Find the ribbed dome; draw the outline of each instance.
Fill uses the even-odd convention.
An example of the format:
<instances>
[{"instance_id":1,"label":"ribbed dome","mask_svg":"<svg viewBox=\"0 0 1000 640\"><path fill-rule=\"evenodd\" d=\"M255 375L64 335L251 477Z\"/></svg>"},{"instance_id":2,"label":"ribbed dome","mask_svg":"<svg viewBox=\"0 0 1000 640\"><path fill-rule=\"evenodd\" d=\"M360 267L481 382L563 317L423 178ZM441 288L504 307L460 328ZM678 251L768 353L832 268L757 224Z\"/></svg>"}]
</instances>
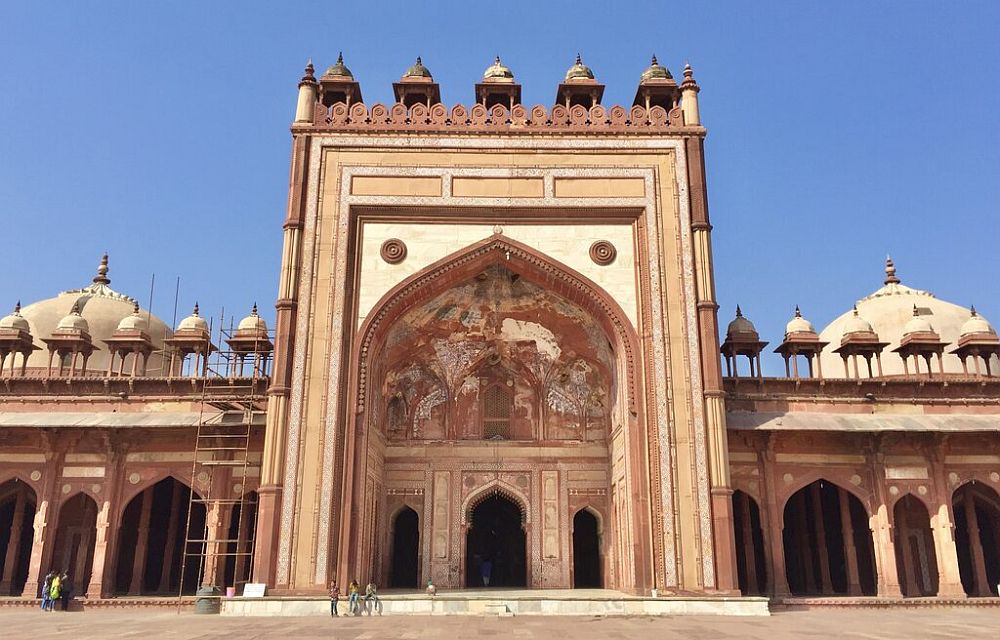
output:
<instances>
[{"instance_id":1,"label":"ribbed dome","mask_svg":"<svg viewBox=\"0 0 1000 640\"><path fill-rule=\"evenodd\" d=\"M890 258L886 265L886 276L884 286L856 302L856 308L861 320L866 322L882 341L889 344L881 358L884 375L900 375L904 373L901 359L889 352L898 347L904 334L917 330L937 332L942 342L952 345L957 344L963 326L970 318L970 309L936 298L933 294L903 285L896 275L895 267ZM843 367L841 357L833 351L840 343L848 328L858 327L853 309L849 309L834 320L820 332L820 340L831 343L822 354L822 365L824 370L835 371ZM945 373L963 373L960 360L946 349L943 359ZM913 318L913 306L918 308L919 317Z\"/></svg>"},{"instance_id":2,"label":"ribbed dome","mask_svg":"<svg viewBox=\"0 0 1000 640\"><path fill-rule=\"evenodd\" d=\"M484 71L483 78L484 80L493 79L513 79L514 77L513 73L510 68L502 64L500 57L497 56L494 63Z\"/></svg>"},{"instance_id":3,"label":"ribbed dome","mask_svg":"<svg viewBox=\"0 0 1000 640\"><path fill-rule=\"evenodd\" d=\"M414 65L408 68L403 77L425 77L432 80L431 72L423 65L421 57L418 56Z\"/></svg>"},{"instance_id":4,"label":"ribbed dome","mask_svg":"<svg viewBox=\"0 0 1000 640\"><path fill-rule=\"evenodd\" d=\"M250 332L267 333L267 326L265 320L258 315L258 313L256 302L252 308L250 315L244 318L238 323L238 332Z\"/></svg>"},{"instance_id":5,"label":"ribbed dome","mask_svg":"<svg viewBox=\"0 0 1000 640\"><path fill-rule=\"evenodd\" d=\"M328 67L324 74L324 77L343 77L353 79L353 75L344 63L342 53L342 52L338 54L338 58L335 64Z\"/></svg>"},{"instance_id":6,"label":"ribbed dome","mask_svg":"<svg viewBox=\"0 0 1000 640\"><path fill-rule=\"evenodd\" d=\"M672 79L672 75L667 68L659 64L655 55L653 54L650 66L641 74L640 81L644 81L658 79L662 79L667 80Z\"/></svg>"},{"instance_id":7,"label":"ribbed dome","mask_svg":"<svg viewBox=\"0 0 1000 640\"><path fill-rule=\"evenodd\" d=\"M78 304L74 303L69 314L63 317L58 323L56 329L57 331L64 330L77 330L89 333L90 330L88 322L84 319L80 313Z\"/></svg>"},{"instance_id":8,"label":"ribbed dome","mask_svg":"<svg viewBox=\"0 0 1000 640\"><path fill-rule=\"evenodd\" d=\"M11 329L28 332L30 333L30 326L27 320L20 314L20 301L15 305L14 312L0 319L0 329Z\"/></svg>"},{"instance_id":9,"label":"ribbed dome","mask_svg":"<svg viewBox=\"0 0 1000 640\"><path fill-rule=\"evenodd\" d=\"M149 325L148 321L141 312L137 302L133 309L133 313L120 321L117 328L118 331L140 331L147 332Z\"/></svg>"},{"instance_id":10,"label":"ribbed dome","mask_svg":"<svg viewBox=\"0 0 1000 640\"><path fill-rule=\"evenodd\" d=\"M786 335L793 333L815 333L815 330L813 326L809 321L802 317L799 307L797 306L795 310L795 314L791 321L787 322L785 331Z\"/></svg>"},{"instance_id":11,"label":"ribbed dome","mask_svg":"<svg viewBox=\"0 0 1000 640\"><path fill-rule=\"evenodd\" d=\"M989 334L996 335L996 331L985 318L979 316L974 307L972 307L970 317L962 326L960 330L960 335L964 336L976 334ZM2 321L0 321L0 326L2 326Z\"/></svg>"},{"instance_id":12,"label":"ribbed dome","mask_svg":"<svg viewBox=\"0 0 1000 640\"><path fill-rule=\"evenodd\" d=\"M177 331L208 331L209 327L207 320L199 316L199 307L198 303L195 303L192 314L182 320L177 327Z\"/></svg>"},{"instance_id":13,"label":"ribbed dome","mask_svg":"<svg viewBox=\"0 0 1000 640\"><path fill-rule=\"evenodd\" d=\"M565 75L565 81L576 79L594 79L595 77L593 71L587 66L582 63L581 55L577 54L575 64L568 69Z\"/></svg>"},{"instance_id":14,"label":"ribbed dome","mask_svg":"<svg viewBox=\"0 0 1000 640\"><path fill-rule=\"evenodd\" d=\"M133 298L111 289L106 255L104 256L93 281L89 286L64 292L55 297L30 304L21 309L22 318L28 321L34 344L37 349L29 357L27 365L29 369L46 369L48 365L48 353L44 340L52 335L61 321L71 314L72 306L77 305L80 316L86 323L93 342L98 348L87 361L88 370L102 372L107 371L109 352L104 348L103 340L110 338L123 320L133 314L136 302ZM164 375L168 360L162 357L163 340L172 334L168 326L154 314L148 317L148 332L155 351L150 357L147 371L150 376ZM142 316L145 321L148 313L142 311Z\"/></svg>"},{"instance_id":15,"label":"ribbed dome","mask_svg":"<svg viewBox=\"0 0 1000 640\"><path fill-rule=\"evenodd\" d=\"M872 326L867 321L860 317L856 305L853 310L853 315L845 321L843 328L843 334L848 335L858 333L874 333Z\"/></svg>"},{"instance_id":16,"label":"ribbed dome","mask_svg":"<svg viewBox=\"0 0 1000 640\"><path fill-rule=\"evenodd\" d=\"M743 316L740 307L737 305L736 316L727 326L727 337L732 337L736 334L753 334L755 337L759 335L752 322Z\"/></svg>"}]
</instances>

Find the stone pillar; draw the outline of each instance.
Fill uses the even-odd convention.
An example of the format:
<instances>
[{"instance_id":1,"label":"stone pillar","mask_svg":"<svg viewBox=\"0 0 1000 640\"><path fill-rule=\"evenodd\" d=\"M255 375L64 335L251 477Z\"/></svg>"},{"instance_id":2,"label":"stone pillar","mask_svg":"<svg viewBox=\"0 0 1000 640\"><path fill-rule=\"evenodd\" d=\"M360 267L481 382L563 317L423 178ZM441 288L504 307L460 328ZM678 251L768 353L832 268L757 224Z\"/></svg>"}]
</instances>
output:
<instances>
[{"instance_id":1,"label":"stone pillar","mask_svg":"<svg viewBox=\"0 0 1000 640\"><path fill-rule=\"evenodd\" d=\"M896 561L893 532L892 515L888 505L888 489L885 475L884 454L879 451L870 450L866 456L872 479L872 485L875 490L876 501L869 525L873 533L877 574L877 595L881 597L894 598L902 598Z\"/></svg>"},{"instance_id":2,"label":"stone pillar","mask_svg":"<svg viewBox=\"0 0 1000 640\"><path fill-rule=\"evenodd\" d=\"M12 586L14 570L18 560L26 500L25 489L19 488L16 499L5 558L3 574L0 580L0 594L5 595L10 593Z\"/></svg>"},{"instance_id":3,"label":"stone pillar","mask_svg":"<svg viewBox=\"0 0 1000 640\"><path fill-rule=\"evenodd\" d=\"M162 593L170 592L170 579L176 545L178 529L180 524L180 506L181 484L175 480L173 488L171 503L171 517L168 525L159 584L157 590Z\"/></svg>"},{"instance_id":4,"label":"stone pillar","mask_svg":"<svg viewBox=\"0 0 1000 640\"><path fill-rule=\"evenodd\" d=\"M153 486L144 490L141 497L142 505L137 538L133 561L132 575L128 592L129 595L141 595L143 588L143 580L145 571L148 548L149 528L153 498Z\"/></svg>"},{"instance_id":5,"label":"stone pillar","mask_svg":"<svg viewBox=\"0 0 1000 640\"><path fill-rule=\"evenodd\" d=\"M206 516L206 529L205 558L203 568L202 586L218 586L219 554L220 544L218 540L223 537L220 535L223 524L223 520L221 512L221 504L217 501L213 501L209 506Z\"/></svg>"},{"instance_id":6,"label":"stone pillar","mask_svg":"<svg viewBox=\"0 0 1000 640\"><path fill-rule=\"evenodd\" d=\"M787 576L784 553L783 534L783 511L777 500L775 484L775 476L777 472L775 468L774 436L772 434L768 447L761 455L762 460L767 518L769 523L765 545L769 550L769 560L772 594L777 598L785 597L790 594L787 581Z\"/></svg>"},{"instance_id":7,"label":"stone pillar","mask_svg":"<svg viewBox=\"0 0 1000 640\"><path fill-rule=\"evenodd\" d=\"M825 526L820 487L819 483L813 483L811 490L811 497L814 508L814 521L815 525L817 550L820 566L820 583L822 594L828 594L832 593L832 585L830 575L829 558Z\"/></svg>"},{"instance_id":8,"label":"stone pillar","mask_svg":"<svg viewBox=\"0 0 1000 640\"><path fill-rule=\"evenodd\" d=\"M111 502L106 499L96 517L95 530L92 534L96 536L90 579L86 592L88 598L101 598L104 594L103 584L105 569L107 562L108 540L107 535L109 528L109 517ZM79 568L74 576L81 576L83 571ZM86 549L86 545L82 545L80 549ZM81 552L84 559L86 556L85 552Z\"/></svg>"},{"instance_id":9,"label":"stone pillar","mask_svg":"<svg viewBox=\"0 0 1000 640\"><path fill-rule=\"evenodd\" d=\"M797 501L801 503L801 507L798 511L798 541L803 573L807 592L816 587L816 582L808 533L807 495L805 491L799 491Z\"/></svg>"},{"instance_id":10,"label":"stone pillar","mask_svg":"<svg viewBox=\"0 0 1000 640\"><path fill-rule=\"evenodd\" d=\"M27 579L21 595L27 598L39 597L40 589L40 579L45 573L41 568L49 562L53 552L57 516L49 517L50 506L55 500L55 485L63 455L52 451L52 440L43 435L43 445L51 451L46 454L47 459L43 474L43 483L37 494L38 501L33 524L33 539Z\"/></svg>"},{"instance_id":11,"label":"stone pillar","mask_svg":"<svg viewBox=\"0 0 1000 640\"><path fill-rule=\"evenodd\" d=\"M991 595L989 587L982 544L972 491L967 486L964 490L964 508L969 540L970 554L974 577L974 587L972 595L982 597Z\"/></svg>"},{"instance_id":12,"label":"stone pillar","mask_svg":"<svg viewBox=\"0 0 1000 640\"><path fill-rule=\"evenodd\" d=\"M740 524L742 532L744 560L747 588L758 593L762 591L757 575L757 567L750 504L751 506L751 499L747 494L743 494L742 516Z\"/></svg>"},{"instance_id":13,"label":"stone pillar","mask_svg":"<svg viewBox=\"0 0 1000 640\"><path fill-rule=\"evenodd\" d=\"M847 595L856 596L862 595L859 576L857 551L854 540L854 531L850 507L850 497L847 491L838 487L838 493L841 521L847 583Z\"/></svg>"},{"instance_id":14,"label":"stone pillar","mask_svg":"<svg viewBox=\"0 0 1000 640\"><path fill-rule=\"evenodd\" d=\"M937 513L931 517L931 525L933 534L939 577L939 586L938 597L965 598L965 592L961 582L956 546L954 540L954 526L951 519L950 506L946 501L938 505Z\"/></svg>"}]
</instances>

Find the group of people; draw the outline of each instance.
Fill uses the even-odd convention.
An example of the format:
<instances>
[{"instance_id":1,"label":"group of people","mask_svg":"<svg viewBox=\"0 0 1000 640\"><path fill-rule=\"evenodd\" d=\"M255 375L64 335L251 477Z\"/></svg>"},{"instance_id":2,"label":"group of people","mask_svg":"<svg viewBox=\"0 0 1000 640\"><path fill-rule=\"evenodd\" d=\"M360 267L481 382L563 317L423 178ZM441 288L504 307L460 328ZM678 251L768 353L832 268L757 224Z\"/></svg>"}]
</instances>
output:
<instances>
[{"instance_id":1,"label":"group of people","mask_svg":"<svg viewBox=\"0 0 1000 640\"><path fill-rule=\"evenodd\" d=\"M54 611L56 602L60 601L62 611L67 611L72 594L72 584L66 571L61 572L50 571L45 577L42 585L41 594L41 610L46 611Z\"/></svg>"},{"instance_id":2,"label":"group of people","mask_svg":"<svg viewBox=\"0 0 1000 640\"><path fill-rule=\"evenodd\" d=\"M360 583L353 579L348 588L348 602L349 610L347 615L361 616L364 611L371 617L372 610L377 611L378 615L382 615L382 603L377 594L377 588L373 581L368 582L362 599ZM334 582L330 584L331 616L339 616L338 609L338 603L341 596L341 592L338 583Z\"/></svg>"}]
</instances>

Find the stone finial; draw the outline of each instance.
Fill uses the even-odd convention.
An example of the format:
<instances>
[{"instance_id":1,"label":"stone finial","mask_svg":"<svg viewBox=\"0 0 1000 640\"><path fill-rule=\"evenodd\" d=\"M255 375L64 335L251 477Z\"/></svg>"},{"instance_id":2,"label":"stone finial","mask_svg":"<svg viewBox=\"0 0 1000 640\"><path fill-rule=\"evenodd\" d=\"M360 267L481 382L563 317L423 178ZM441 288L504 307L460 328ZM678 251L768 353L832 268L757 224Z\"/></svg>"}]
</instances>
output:
<instances>
[{"instance_id":1,"label":"stone finial","mask_svg":"<svg viewBox=\"0 0 1000 640\"><path fill-rule=\"evenodd\" d=\"M20 300L18 300L15 305L13 314L19 316L20 316L21 306Z\"/></svg>"},{"instance_id":2,"label":"stone finial","mask_svg":"<svg viewBox=\"0 0 1000 640\"><path fill-rule=\"evenodd\" d=\"M576 55L575 64L578 65L582 65L582 60L581 55L582 54L578 53Z\"/></svg>"},{"instance_id":3,"label":"stone finial","mask_svg":"<svg viewBox=\"0 0 1000 640\"><path fill-rule=\"evenodd\" d=\"M193 309L192 315L197 317L198 315L199 317L199 306L198 302L195 302Z\"/></svg>"},{"instance_id":4,"label":"stone finial","mask_svg":"<svg viewBox=\"0 0 1000 640\"><path fill-rule=\"evenodd\" d=\"M736 317L743 317L741 309L739 304L737 304L736 311Z\"/></svg>"},{"instance_id":5,"label":"stone finial","mask_svg":"<svg viewBox=\"0 0 1000 640\"><path fill-rule=\"evenodd\" d=\"M857 306L856 302L853 306L853 316L855 317L859 317L859 313L857 307Z\"/></svg>"},{"instance_id":6,"label":"stone finial","mask_svg":"<svg viewBox=\"0 0 1000 640\"><path fill-rule=\"evenodd\" d=\"M305 85L316 84L315 73L315 69L313 63L311 59L309 59L305 68L303 77L300 80L300 86Z\"/></svg>"},{"instance_id":7,"label":"stone finial","mask_svg":"<svg viewBox=\"0 0 1000 640\"><path fill-rule=\"evenodd\" d=\"M895 284L900 284L900 279L896 275L896 269L891 256L887 256L885 266L886 279L884 281L884 285Z\"/></svg>"},{"instance_id":8,"label":"stone finial","mask_svg":"<svg viewBox=\"0 0 1000 640\"><path fill-rule=\"evenodd\" d=\"M803 317L802 316L799 305L796 305L795 310L794 317L799 318Z\"/></svg>"},{"instance_id":9,"label":"stone finial","mask_svg":"<svg viewBox=\"0 0 1000 640\"><path fill-rule=\"evenodd\" d=\"M651 66L655 66L658 65L657 57L656 57L655 53L654 53L651 58Z\"/></svg>"},{"instance_id":10,"label":"stone finial","mask_svg":"<svg viewBox=\"0 0 1000 640\"><path fill-rule=\"evenodd\" d=\"M139 316L140 312L140 308L139 304L136 300L133 306L133 315Z\"/></svg>"},{"instance_id":11,"label":"stone finial","mask_svg":"<svg viewBox=\"0 0 1000 640\"><path fill-rule=\"evenodd\" d=\"M251 313L252 316L257 316L258 314L258 309L257 304L255 301L252 306Z\"/></svg>"},{"instance_id":12,"label":"stone finial","mask_svg":"<svg viewBox=\"0 0 1000 640\"><path fill-rule=\"evenodd\" d=\"M107 285L111 282L107 275L109 269L108 264L108 254L104 252L97 270L97 274L93 279L93 283Z\"/></svg>"},{"instance_id":13,"label":"stone finial","mask_svg":"<svg viewBox=\"0 0 1000 640\"><path fill-rule=\"evenodd\" d=\"M919 316L919 312L917 307L916 304L914 304L912 313L913 317L917 317Z\"/></svg>"},{"instance_id":14,"label":"stone finial","mask_svg":"<svg viewBox=\"0 0 1000 640\"><path fill-rule=\"evenodd\" d=\"M975 318L976 317L978 316L977 312L973 304L970 308L971 317Z\"/></svg>"}]
</instances>

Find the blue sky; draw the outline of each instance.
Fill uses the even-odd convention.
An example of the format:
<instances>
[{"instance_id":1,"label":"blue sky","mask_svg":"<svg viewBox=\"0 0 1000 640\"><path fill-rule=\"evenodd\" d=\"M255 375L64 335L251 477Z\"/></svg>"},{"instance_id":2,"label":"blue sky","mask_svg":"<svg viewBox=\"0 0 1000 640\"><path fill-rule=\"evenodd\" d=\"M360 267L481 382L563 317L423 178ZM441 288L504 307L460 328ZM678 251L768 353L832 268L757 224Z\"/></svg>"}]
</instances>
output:
<instances>
[{"instance_id":1,"label":"blue sky","mask_svg":"<svg viewBox=\"0 0 1000 640\"><path fill-rule=\"evenodd\" d=\"M498 52L523 84L524 102L551 104L556 85L578 51L607 87L604 104L628 103L652 52L677 76L689 60L701 85L702 118L709 130L706 153L721 324L725 326L738 302L766 339L776 344L796 303L818 329L881 284L883 260L891 252L903 282L963 305L973 303L991 322L1000 323L997 244L1000 191L1000 3L994 2L711 2L385 3L295 2L45 2L7 0L0 4L0 207L7 277L0 279L0 311L90 282L101 252L110 251L113 287L147 302L151 275L156 274L153 312L171 321L175 280L180 276L180 315L199 300L204 314L244 314L254 300L272 318L287 190L291 122L297 81L307 57L324 69L342 50L369 103L391 101L391 84L419 54L441 85L444 103L472 103L473 85ZM765 370L778 372L774 356Z\"/></svg>"}]
</instances>

